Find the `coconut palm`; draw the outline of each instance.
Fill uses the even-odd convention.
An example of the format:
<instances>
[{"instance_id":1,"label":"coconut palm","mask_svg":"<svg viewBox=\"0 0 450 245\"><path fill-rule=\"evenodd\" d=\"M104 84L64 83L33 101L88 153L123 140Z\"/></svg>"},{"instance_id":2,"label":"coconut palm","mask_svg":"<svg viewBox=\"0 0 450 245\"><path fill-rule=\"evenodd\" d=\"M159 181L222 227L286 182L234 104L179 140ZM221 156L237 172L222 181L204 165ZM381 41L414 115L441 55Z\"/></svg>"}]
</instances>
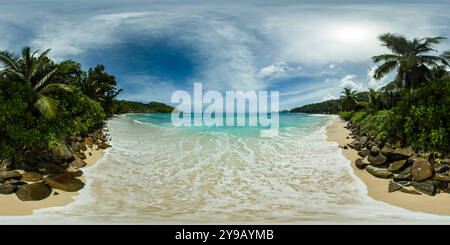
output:
<instances>
[{"instance_id":1,"label":"coconut palm","mask_svg":"<svg viewBox=\"0 0 450 245\"><path fill-rule=\"evenodd\" d=\"M378 93L373 89L369 89L368 100L368 102L364 102L362 101L357 104L363 107L367 110L370 111L374 111L382 109L383 105L383 102L380 94Z\"/></svg>"},{"instance_id":2,"label":"coconut palm","mask_svg":"<svg viewBox=\"0 0 450 245\"><path fill-rule=\"evenodd\" d=\"M356 95L356 91L353 91L349 88L344 88L344 90L340 93L342 94L341 99L343 100L342 104L344 108L348 111L353 111L358 103L358 100Z\"/></svg>"},{"instance_id":3,"label":"coconut palm","mask_svg":"<svg viewBox=\"0 0 450 245\"><path fill-rule=\"evenodd\" d=\"M51 93L62 91L70 92L72 91L67 85L56 83L49 83L51 76L56 72L57 68L52 69L48 60L47 55L49 53L50 49L43 52L37 57L34 56L40 51L38 49L32 53L30 47L24 47L22 51L22 56L20 57L13 52L5 51L0 51L0 63L4 68L0 73L5 75L10 79L18 82L22 82L30 85L37 94L38 98L34 105L34 106L45 118L53 118L56 114L58 105L58 101L48 96Z\"/></svg>"},{"instance_id":4,"label":"coconut palm","mask_svg":"<svg viewBox=\"0 0 450 245\"><path fill-rule=\"evenodd\" d=\"M372 57L372 60L376 63L384 62L374 71L374 79L380 79L395 69L397 70L397 79L403 81L403 86L409 89L415 88L420 83L432 79L431 75L430 68L441 65L445 66L449 66L448 60L449 56L448 51L441 56L430 55L426 53L437 50L435 50L430 47L434 44L438 44L446 38L440 37L428 37L420 39L415 38L412 40L408 40L403 36L395 34L387 33L379 36L379 40L383 43L382 46L385 46L392 51L392 54L384 54Z\"/></svg>"}]
</instances>

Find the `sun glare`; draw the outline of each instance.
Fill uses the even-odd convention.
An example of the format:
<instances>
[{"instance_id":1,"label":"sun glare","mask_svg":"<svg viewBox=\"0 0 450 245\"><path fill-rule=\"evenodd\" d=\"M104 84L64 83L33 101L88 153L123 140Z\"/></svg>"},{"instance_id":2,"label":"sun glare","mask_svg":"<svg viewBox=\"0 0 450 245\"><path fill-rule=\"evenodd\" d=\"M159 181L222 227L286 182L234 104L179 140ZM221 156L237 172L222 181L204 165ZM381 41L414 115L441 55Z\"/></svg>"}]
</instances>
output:
<instances>
[{"instance_id":1,"label":"sun glare","mask_svg":"<svg viewBox=\"0 0 450 245\"><path fill-rule=\"evenodd\" d=\"M371 38L373 33L371 32L369 28L360 26L340 25L342 26L336 26L332 28L331 33L331 37L337 41L350 44L352 43L356 44L357 43L361 43Z\"/></svg>"}]
</instances>

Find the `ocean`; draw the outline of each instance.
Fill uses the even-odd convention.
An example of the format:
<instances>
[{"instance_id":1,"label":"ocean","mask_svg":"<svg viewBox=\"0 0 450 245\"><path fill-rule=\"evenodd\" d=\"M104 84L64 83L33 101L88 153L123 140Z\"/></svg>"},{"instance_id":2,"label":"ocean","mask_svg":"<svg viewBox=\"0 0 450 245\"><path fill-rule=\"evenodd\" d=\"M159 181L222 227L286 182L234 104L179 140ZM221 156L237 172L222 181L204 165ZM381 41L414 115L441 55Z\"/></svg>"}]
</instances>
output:
<instances>
[{"instance_id":1,"label":"ocean","mask_svg":"<svg viewBox=\"0 0 450 245\"><path fill-rule=\"evenodd\" d=\"M172 127L169 114L126 114L109 120L107 126L112 139L104 157L92 167L84 170L87 181L86 187L75 197L76 201L66 206L36 210L34 216L22 217L15 220L34 219L56 223L100 223L197 224L252 224L256 223L279 224L374 224L449 223L450 217L413 212L374 200L368 196L365 184L354 175L348 160L343 157L337 143L326 141L326 128L336 116L301 114L279 114L279 135L272 137L260 137L260 127ZM8 217L9 223L15 217Z\"/></svg>"}]
</instances>

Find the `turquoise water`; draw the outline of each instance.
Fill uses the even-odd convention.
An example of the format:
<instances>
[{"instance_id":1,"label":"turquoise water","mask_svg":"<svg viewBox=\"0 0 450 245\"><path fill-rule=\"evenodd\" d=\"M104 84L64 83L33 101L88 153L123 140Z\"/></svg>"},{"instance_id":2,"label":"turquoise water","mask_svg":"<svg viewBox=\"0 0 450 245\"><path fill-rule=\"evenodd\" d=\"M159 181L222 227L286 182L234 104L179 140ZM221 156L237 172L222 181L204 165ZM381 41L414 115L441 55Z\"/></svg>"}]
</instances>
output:
<instances>
[{"instance_id":1,"label":"turquoise water","mask_svg":"<svg viewBox=\"0 0 450 245\"><path fill-rule=\"evenodd\" d=\"M325 128L336 117L324 115L279 114L280 133L271 137L260 137L260 127L172 127L169 114L127 114L109 120L107 126L112 139L104 157L95 165L84 170L88 185L75 197L76 201L67 206L36 211L37 217L55 222L62 220L83 223L194 223L273 223L277 224L296 223L408 223L448 223L450 219L446 217L416 213L375 201L367 196L366 187L353 173L348 161L342 155L336 143L326 141Z\"/></svg>"}]
</instances>

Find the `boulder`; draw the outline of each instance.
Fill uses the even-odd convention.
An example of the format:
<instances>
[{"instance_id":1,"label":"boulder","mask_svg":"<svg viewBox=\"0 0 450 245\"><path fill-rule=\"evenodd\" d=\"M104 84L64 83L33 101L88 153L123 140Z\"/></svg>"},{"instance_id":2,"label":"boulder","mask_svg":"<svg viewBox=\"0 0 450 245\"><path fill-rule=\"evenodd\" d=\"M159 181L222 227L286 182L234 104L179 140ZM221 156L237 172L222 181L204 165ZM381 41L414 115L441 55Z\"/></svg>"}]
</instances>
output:
<instances>
[{"instance_id":1,"label":"boulder","mask_svg":"<svg viewBox=\"0 0 450 245\"><path fill-rule=\"evenodd\" d=\"M368 137L366 136L364 136L360 138L359 142L362 147L366 146L366 145L368 141Z\"/></svg>"},{"instance_id":2,"label":"boulder","mask_svg":"<svg viewBox=\"0 0 450 245\"><path fill-rule=\"evenodd\" d=\"M13 193L16 189L17 187L16 185L8 184L1 184L0 187L0 194L9 194Z\"/></svg>"},{"instance_id":3,"label":"boulder","mask_svg":"<svg viewBox=\"0 0 450 245\"><path fill-rule=\"evenodd\" d=\"M46 183L53 188L58 189L69 192L75 192L83 188L85 184L80 180L75 178L74 177L72 173L69 172L67 173L62 174L52 177L45 178L45 183Z\"/></svg>"},{"instance_id":4,"label":"boulder","mask_svg":"<svg viewBox=\"0 0 450 245\"><path fill-rule=\"evenodd\" d=\"M360 169L364 169L366 166L370 164L367 160L366 158L358 158L355 162L356 167Z\"/></svg>"},{"instance_id":5,"label":"boulder","mask_svg":"<svg viewBox=\"0 0 450 245\"><path fill-rule=\"evenodd\" d=\"M434 172L434 170L431 164L428 160L422 159L418 159L420 160L415 161L412 166L411 169L411 175L413 179L419 181L423 181L433 176Z\"/></svg>"},{"instance_id":6,"label":"boulder","mask_svg":"<svg viewBox=\"0 0 450 245\"><path fill-rule=\"evenodd\" d=\"M393 152L393 154L394 154L400 157L411 157L414 153L411 147L407 147L405 148L395 148Z\"/></svg>"},{"instance_id":7,"label":"boulder","mask_svg":"<svg viewBox=\"0 0 450 245\"><path fill-rule=\"evenodd\" d=\"M68 161L69 162L73 160L73 156L72 154L66 145L61 145L53 147L52 152L52 162L58 164L60 164L64 162L64 161Z\"/></svg>"},{"instance_id":8,"label":"boulder","mask_svg":"<svg viewBox=\"0 0 450 245\"><path fill-rule=\"evenodd\" d=\"M442 181L440 182L450 183L450 176L441 174L437 174L433 176L433 180Z\"/></svg>"},{"instance_id":9,"label":"boulder","mask_svg":"<svg viewBox=\"0 0 450 245\"><path fill-rule=\"evenodd\" d=\"M75 140L78 142L82 142L82 137L81 136L77 136L76 138L75 136Z\"/></svg>"},{"instance_id":10,"label":"boulder","mask_svg":"<svg viewBox=\"0 0 450 245\"><path fill-rule=\"evenodd\" d=\"M67 172L69 173L74 177L79 177L83 175L83 172L81 170L77 170L73 172Z\"/></svg>"},{"instance_id":11,"label":"boulder","mask_svg":"<svg viewBox=\"0 0 450 245\"><path fill-rule=\"evenodd\" d=\"M40 163L38 163L36 167L37 172L41 173L42 174L55 174L64 173L65 171L65 169L60 166L56 164L44 162Z\"/></svg>"},{"instance_id":12,"label":"boulder","mask_svg":"<svg viewBox=\"0 0 450 245\"><path fill-rule=\"evenodd\" d=\"M371 174L375 176L375 177L382 178L390 178L392 176L392 172L391 172L387 170L382 168L378 168L371 165L367 165L365 169Z\"/></svg>"},{"instance_id":13,"label":"boulder","mask_svg":"<svg viewBox=\"0 0 450 245\"><path fill-rule=\"evenodd\" d=\"M87 138L84 138L84 144L87 146L89 146L93 144L90 138L89 137L85 137Z\"/></svg>"},{"instance_id":14,"label":"boulder","mask_svg":"<svg viewBox=\"0 0 450 245\"><path fill-rule=\"evenodd\" d=\"M37 182L42 180L43 178L42 174L41 174L37 172L26 172L22 174L22 181L31 182Z\"/></svg>"},{"instance_id":15,"label":"boulder","mask_svg":"<svg viewBox=\"0 0 450 245\"><path fill-rule=\"evenodd\" d=\"M81 151L86 151L87 149L86 145L82 142L80 143L81 142L77 142L77 146L79 147Z\"/></svg>"},{"instance_id":16,"label":"boulder","mask_svg":"<svg viewBox=\"0 0 450 245\"><path fill-rule=\"evenodd\" d=\"M390 193L401 189L402 187L403 189L402 185L399 184L394 182L394 181L391 180L389 183L388 188L388 192Z\"/></svg>"},{"instance_id":17,"label":"boulder","mask_svg":"<svg viewBox=\"0 0 450 245\"><path fill-rule=\"evenodd\" d=\"M382 149L381 152L382 154L388 158L388 159L393 160L395 159L394 154L394 149L393 149L390 147L385 145Z\"/></svg>"},{"instance_id":18,"label":"boulder","mask_svg":"<svg viewBox=\"0 0 450 245\"><path fill-rule=\"evenodd\" d=\"M79 142L76 142L72 141L71 144L71 149L75 152L79 152L81 150L77 143Z\"/></svg>"},{"instance_id":19,"label":"boulder","mask_svg":"<svg viewBox=\"0 0 450 245\"><path fill-rule=\"evenodd\" d=\"M106 149L111 147L112 146L104 142L101 142L99 146L101 149Z\"/></svg>"},{"instance_id":20,"label":"boulder","mask_svg":"<svg viewBox=\"0 0 450 245\"><path fill-rule=\"evenodd\" d=\"M420 182L416 181L411 181L411 185L417 190L428 195L433 196L434 196L435 192L435 188L432 180L428 180Z\"/></svg>"},{"instance_id":21,"label":"boulder","mask_svg":"<svg viewBox=\"0 0 450 245\"><path fill-rule=\"evenodd\" d=\"M30 165L25 161L21 160L15 162L12 168L15 169L27 171L32 171L34 168L34 166Z\"/></svg>"},{"instance_id":22,"label":"boulder","mask_svg":"<svg viewBox=\"0 0 450 245\"><path fill-rule=\"evenodd\" d=\"M398 175L394 175L394 181L398 182L399 181L407 181L411 180L411 176L410 171L411 167L408 167L406 168L399 173Z\"/></svg>"},{"instance_id":23,"label":"boulder","mask_svg":"<svg viewBox=\"0 0 450 245\"><path fill-rule=\"evenodd\" d=\"M363 158L367 157L370 153L370 151L366 149L359 151L357 154Z\"/></svg>"},{"instance_id":24,"label":"boulder","mask_svg":"<svg viewBox=\"0 0 450 245\"><path fill-rule=\"evenodd\" d=\"M437 173L444 173L448 171L449 169L450 171L450 167L448 165L444 165L444 166L435 167L436 174Z\"/></svg>"},{"instance_id":25,"label":"boulder","mask_svg":"<svg viewBox=\"0 0 450 245\"><path fill-rule=\"evenodd\" d=\"M379 155L379 148L376 146L372 146L370 149L370 153L372 156L376 156Z\"/></svg>"},{"instance_id":26,"label":"boulder","mask_svg":"<svg viewBox=\"0 0 450 245\"><path fill-rule=\"evenodd\" d=\"M11 171L0 171L0 179L6 180L11 179L21 179L22 177L22 175L17 171L13 170Z\"/></svg>"},{"instance_id":27,"label":"boulder","mask_svg":"<svg viewBox=\"0 0 450 245\"><path fill-rule=\"evenodd\" d=\"M421 193L413 189L410 189L402 187L400 190L400 192L406 193L408 194L421 195Z\"/></svg>"},{"instance_id":28,"label":"boulder","mask_svg":"<svg viewBox=\"0 0 450 245\"><path fill-rule=\"evenodd\" d=\"M401 169L406 165L407 161L407 160L403 159L405 160L398 160L393 162L389 164L388 170L392 172L393 172L397 171Z\"/></svg>"},{"instance_id":29,"label":"boulder","mask_svg":"<svg viewBox=\"0 0 450 245\"><path fill-rule=\"evenodd\" d=\"M75 168L81 168L87 165L87 163L80 158L79 157L75 157L75 159L69 164Z\"/></svg>"},{"instance_id":30,"label":"boulder","mask_svg":"<svg viewBox=\"0 0 450 245\"><path fill-rule=\"evenodd\" d=\"M368 158L368 162L369 161L371 165L375 166L379 166L385 164L387 160L385 156L383 154L379 154L376 156L372 156L371 154Z\"/></svg>"},{"instance_id":31,"label":"boulder","mask_svg":"<svg viewBox=\"0 0 450 245\"><path fill-rule=\"evenodd\" d=\"M7 181L8 184L17 185L15 186L20 185L24 185L28 183L15 179L11 179Z\"/></svg>"},{"instance_id":32,"label":"boulder","mask_svg":"<svg viewBox=\"0 0 450 245\"><path fill-rule=\"evenodd\" d=\"M37 152L33 151L28 151L26 152L25 153L25 160L27 164L32 165L33 165L40 161L39 157L38 156Z\"/></svg>"},{"instance_id":33,"label":"boulder","mask_svg":"<svg viewBox=\"0 0 450 245\"><path fill-rule=\"evenodd\" d=\"M30 201L41 200L47 198L51 193L51 188L46 184L42 182L39 182L35 183L18 186L16 193L17 196L20 200L25 201Z\"/></svg>"},{"instance_id":34,"label":"boulder","mask_svg":"<svg viewBox=\"0 0 450 245\"><path fill-rule=\"evenodd\" d=\"M79 152L75 154L75 156L83 160L85 160L87 158L85 154L86 153L80 152Z\"/></svg>"}]
</instances>

